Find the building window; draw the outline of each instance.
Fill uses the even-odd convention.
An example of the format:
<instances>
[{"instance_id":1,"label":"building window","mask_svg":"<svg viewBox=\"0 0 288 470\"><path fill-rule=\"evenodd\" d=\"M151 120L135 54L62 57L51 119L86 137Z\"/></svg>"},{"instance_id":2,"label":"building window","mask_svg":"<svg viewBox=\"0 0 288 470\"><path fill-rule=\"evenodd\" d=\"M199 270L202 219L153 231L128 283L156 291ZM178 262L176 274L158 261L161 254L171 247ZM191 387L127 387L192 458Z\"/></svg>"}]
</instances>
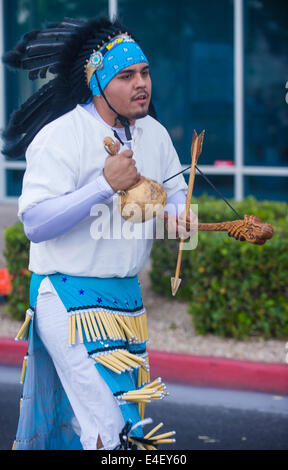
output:
<instances>
[{"instance_id":1,"label":"building window","mask_svg":"<svg viewBox=\"0 0 288 470\"><path fill-rule=\"evenodd\" d=\"M22 190L22 183L24 174L24 170L9 169L5 171L6 181L6 193L8 197L16 197L20 195Z\"/></svg>"},{"instance_id":2,"label":"building window","mask_svg":"<svg viewBox=\"0 0 288 470\"><path fill-rule=\"evenodd\" d=\"M257 199L263 200L288 201L288 177L282 176L283 177L271 176L258 176L250 175L245 177L245 196L253 195Z\"/></svg>"},{"instance_id":3,"label":"building window","mask_svg":"<svg viewBox=\"0 0 288 470\"><path fill-rule=\"evenodd\" d=\"M288 36L287 32L288 22L288 11L286 2L274 2L270 0L247 0L244 2L245 8L244 22L245 28L245 165L264 166L288 166L288 104L285 99L287 91L286 84L288 77ZM277 186L276 180L280 183L281 178L275 178L275 190ZM270 197L274 191L272 183ZM248 184L251 189L256 186ZM257 193L261 197L261 191ZM265 192L268 196L267 187ZM285 177L282 182L284 185Z\"/></svg>"},{"instance_id":4,"label":"building window","mask_svg":"<svg viewBox=\"0 0 288 470\"><path fill-rule=\"evenodd\" d=\"M160 122L168 129L183 165L191 162L190 150L193 131L194 129L199 133L205 128L204 151L201 157L201 164L213 164L215 160L233 160L233 2L229 0L218 0L214 2L193 2L185 0L169 0L157 2L150 0L138 4L132 0L118 0L118 10L126 25L135 31L150 62L153 87L153 100Z\"/></svg>"},{"instance_id":5,"label":"building window","mask_svg":"<svg viewBox=\"0 0 288 470\"><path fill-rule=\"evenodd\" d=\"M209 179L213 184L217 188L221 188L221 193L222 191L226 198L234 198L234 175L209 175ZM216 196L215 192L211 186L199 174L195 180L193 195L196 197L198 197L204 194L215 197Z\"/></svg>"}]
</instances>

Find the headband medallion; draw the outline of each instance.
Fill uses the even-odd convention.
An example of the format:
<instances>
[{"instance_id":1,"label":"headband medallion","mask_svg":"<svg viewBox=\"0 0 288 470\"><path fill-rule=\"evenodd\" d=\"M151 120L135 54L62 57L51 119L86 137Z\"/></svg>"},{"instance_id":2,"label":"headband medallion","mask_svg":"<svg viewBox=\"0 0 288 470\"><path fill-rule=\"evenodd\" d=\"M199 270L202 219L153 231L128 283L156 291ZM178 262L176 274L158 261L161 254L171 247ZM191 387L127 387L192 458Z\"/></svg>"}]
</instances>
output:
<instances>
[{"instance_id":1,"label":"headband medallion","mask_svg":"<svg viewBox=\"0 0 288 470\"><path fill-rule=\"evenodd\" d=\"M115 37L111 40L111 38L108 42L101 46L98 46L98 51L93 50L93 52L89 58L86 62L85 68L85 72L87 84L89 86L92 77L96 70L101 70L103 67L104 55L117 45L123 42L136 42L131 37L126 34L122 34Z\"/></svg>"},{"instance_id":2,"label":"headband medallion","mask_svg":"<svg viewBox=\"0 0 288 470\"><path fill-rule=\"evenodd\" d=\"M99 51L96 52L95 49L90 57L85 66L85 72L87 84L89 86L90 81L93 75L96 70L101 70L103 67L103 62L104 58L101 52Z\"/></svg>"}]
</instances>

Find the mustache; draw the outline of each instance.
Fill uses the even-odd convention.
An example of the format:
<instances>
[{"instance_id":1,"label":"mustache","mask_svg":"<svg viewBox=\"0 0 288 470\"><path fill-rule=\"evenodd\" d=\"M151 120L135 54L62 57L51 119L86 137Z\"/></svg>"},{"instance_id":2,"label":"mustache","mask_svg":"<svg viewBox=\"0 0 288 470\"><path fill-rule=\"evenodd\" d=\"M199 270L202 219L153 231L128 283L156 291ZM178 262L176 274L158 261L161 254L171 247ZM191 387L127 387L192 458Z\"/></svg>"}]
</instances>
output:
<instances>
[{"instance_id":1,"label":"mustache","mask_svg":"<svg viewBox=\"0 0 288 470\"><path fill-rule=\"evenodd\" d=\"M147 91L143 90L142 92L138 92L138 93L131 97L131 101L135 100L135 99L139 98L139 96L143 95L147 98L149 97L149 93Z\"/></svg>"}]
</instances>

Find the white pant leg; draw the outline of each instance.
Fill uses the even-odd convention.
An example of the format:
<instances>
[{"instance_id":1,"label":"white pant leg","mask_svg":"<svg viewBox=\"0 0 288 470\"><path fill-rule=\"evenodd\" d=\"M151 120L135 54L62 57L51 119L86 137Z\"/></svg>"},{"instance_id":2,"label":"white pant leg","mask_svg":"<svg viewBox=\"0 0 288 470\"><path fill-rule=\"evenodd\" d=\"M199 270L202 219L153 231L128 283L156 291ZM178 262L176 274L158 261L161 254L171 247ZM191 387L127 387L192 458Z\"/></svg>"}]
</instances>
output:
<instances>
[{"instance_id":1,"label":"white pant leg","mask_svg":"<svg viewBox=\"0 0 288 470\"><path fill-rule=\"evenodd\" d=\"M119 443L119 434L125 424L119 406L110 389L95 367L95 362L89 355L84 345L79 343L72 346L68 346L68 313L57 293L40 291L37 298L35 317L35 328L44 345L52 359L58 375L69 400L80 427L80 440L84 450L95 450L99 433L105 450L114 449Z\"/></svg>"}]
</instances>

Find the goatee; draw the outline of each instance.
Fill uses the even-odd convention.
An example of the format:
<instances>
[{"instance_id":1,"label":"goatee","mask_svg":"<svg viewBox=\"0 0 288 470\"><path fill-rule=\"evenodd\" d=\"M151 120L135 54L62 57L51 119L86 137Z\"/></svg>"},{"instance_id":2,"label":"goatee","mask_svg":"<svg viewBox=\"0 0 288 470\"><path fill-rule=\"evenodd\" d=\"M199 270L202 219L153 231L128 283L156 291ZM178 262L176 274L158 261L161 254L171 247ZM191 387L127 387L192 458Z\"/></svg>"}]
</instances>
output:
<instances>
[{"instance_id":1,"label":"goatee","mask_svg":"<svg viewBox=\"0 0 288 470\"><path fill-rule=\"evenodd\" d=\"M148 110L142 110L144 111L140 111L134 114L133 115L132 119L130 120L135 120L143 118L148 115Z\"/></svg>"}]
</instances>

